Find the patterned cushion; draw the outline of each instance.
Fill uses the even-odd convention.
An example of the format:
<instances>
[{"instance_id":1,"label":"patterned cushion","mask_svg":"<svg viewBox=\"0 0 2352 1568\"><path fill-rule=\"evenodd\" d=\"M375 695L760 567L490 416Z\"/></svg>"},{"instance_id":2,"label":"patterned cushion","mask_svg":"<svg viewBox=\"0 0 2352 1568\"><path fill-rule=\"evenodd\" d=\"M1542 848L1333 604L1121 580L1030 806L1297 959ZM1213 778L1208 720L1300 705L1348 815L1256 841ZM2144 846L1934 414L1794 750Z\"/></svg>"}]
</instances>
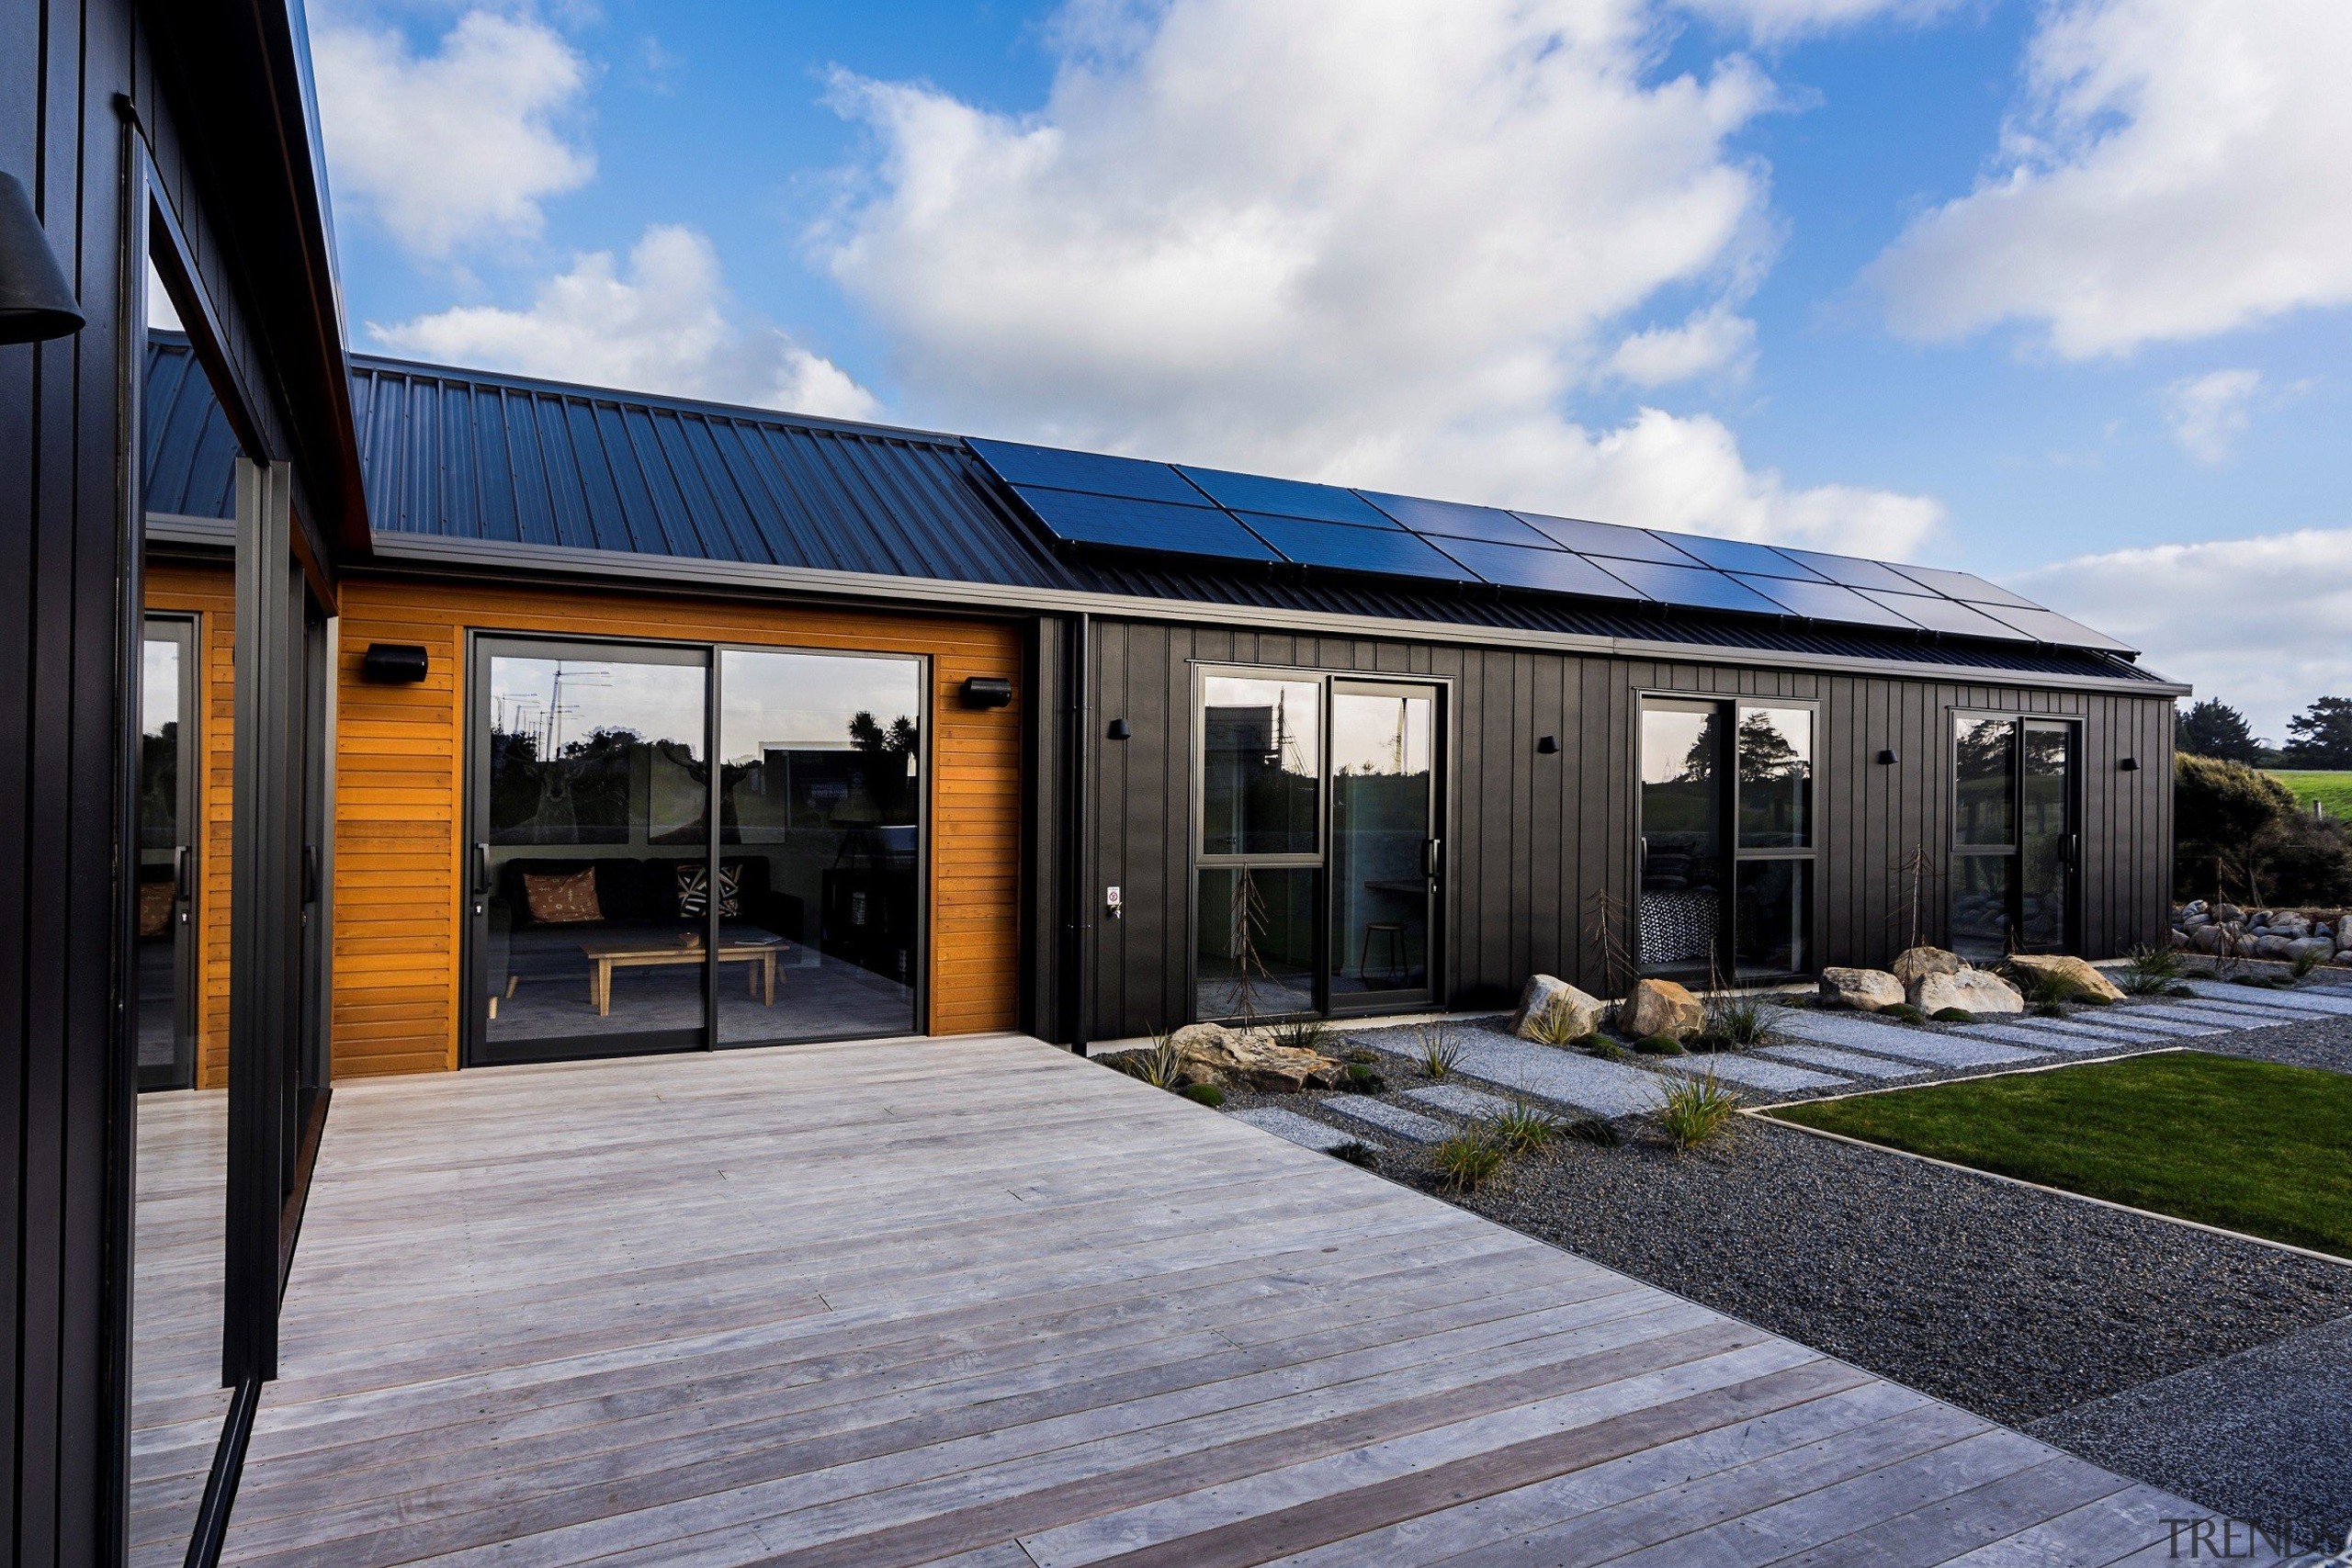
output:
<instances>
[{"instance_id":1,"label":"patterned cushion","mask_svg":"<svg viewBox=\"0 0 2352 1568\"><path fill-rule=\"evenodd\" d=\"M592 922L604 919L599 903L593 867L566 875L523 875L526 902L533 920L549 924Z\"/></svg>"},{"instance_id":2,"label":"patterned cushion","mask_svg":"<svg viewBox=\"0 0 2352 1568\"><path fill-rule=\"evenodd\" d=\"M707 914L708 875L707 863L681 862L676 867L678 905L682 918L699 918ZM723 919L738 916L741 876L741 866L729 867L722 864L719 874L719 913Z\"/></svg>"}]
</instances>

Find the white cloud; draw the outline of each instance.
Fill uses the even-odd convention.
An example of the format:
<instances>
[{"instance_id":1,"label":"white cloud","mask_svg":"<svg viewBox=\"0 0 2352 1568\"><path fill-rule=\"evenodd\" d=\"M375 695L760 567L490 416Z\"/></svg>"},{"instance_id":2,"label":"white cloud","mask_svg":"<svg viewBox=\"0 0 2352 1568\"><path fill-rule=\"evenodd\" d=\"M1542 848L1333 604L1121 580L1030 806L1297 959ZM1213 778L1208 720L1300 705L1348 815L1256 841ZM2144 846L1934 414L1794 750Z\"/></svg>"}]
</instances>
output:
<instances>
[{"instance_id":1,"label":"white cloud","mask_svg":"<svg viewBox=\"0 0 2352 1568\"><path fill-rule=\"evenodd\" d=\"M571 270L544 284L529 310L463 306L390 325L368 324L371 337L387 349L432 360L604 386L778 408L813 414L865 419L877 412L875 399L834 364L802 348L782 333L744 324L731 315L719 264L707 238L689 228L650 227L630 254L625 276L609 251L577 256Z\"/></svg>"},{"instance_id":2,"label":"white cloud","mask_svg":"<svg viewBox=\"0 0 2352 1568\"><path fill-rule=\"evenodd\" d=\"M1929 21L1954 8L1962 0L1679 0L1685 8L1725 25L1741 28L1761 41L1781 42L1801 36L1883 19L1917 24Z\"/></svg>"},{"instance_id":3,"label":"white cloud","mask_svg":"<svg viewBox=\"0 0 2352 1568\"><path fill-rule=\"evenodd\" d=\"M979 431L1677 525L1849 543L1885 527L1914 534L1929 503L1834 488L1793 491L1747 467L1722 424L1653 412L1597 435L1565 413L1571 394L1605 378L1626 323L1669 286L1726 301L1741 296L1770 249L1763 172L1727 140L1776 101L1770 83L1736 56L1698 73L1660 78L1661 20L1644 0L1167 0L1154 6L1095 0L1069 11L1052 37L1064 54L1046 104L1031 117L993 114L922 85L840 78L835 101L876 131L879 151L844 209L813 241L821 261L888 332L920 417ZM1728 309L1702 305L1695 324L1640 342L1613 370L1656 378L1737 357L1744 331Z\"/></svg>"},{"instance_id":4,"label":"white cloud","mask_svg":"<svg viewBox=\"0 0 2352 1568\"><path fill-rule=\"evenodd\" d=\"M2246 711L2258 733L2284 735L2286 718L2318 694L2352 693L2352 642L2344 633L2352 623L2352 529L2308 530L2255 537L2126 550L2068 560L2008 580L2029 595L2143 648L2152 669L2197 684L2200 695L2216 696Z\"/></svg>"},{"instance_id":5,"label":"white cloud","mask_svg":"<svg viewBox=\"0 0 2352 1568\"><path fill-rule=\"evenodd\" d=\"M2147 343L2199 339L2303 310L2352 303L2352 185L2343 175L2344 148L2352 144L2352 7L2338 0L2068 0L2050 6L2029 49L2025 102L2005 129L2000 164L1971 194L1922 215L1870 269L1897 332L1917 338L1954 338L2008 319L2040 324L2056 354L2071 359L2121 353Z\"/></svg>"},{"instance_id":6,"label":"white cloud","mask_svg":"<svg viewBox=\"0 0 2352 1568\"><path fill-rule=\"evenodd\" d=\"M2164 394L2166 424L2175 443L2198 462L2209 465L2223 464L2234 456L2237 443L2252 423L2249 404L2262 386L2262 374L2251 368L2222 369L2173 382Z\"/></svg>"},{"instance_id":7,"label":"white cloud","mask_svg":"<svg viewBox=\"0 0 2352 1568\"><path fill-rule=\"evenodd\" d=\"M560 128L579 111L593 73L586 61L552 29L534 19L474 9L462 16L432 54L419 56L398 30L346 23L324 25L313 31L312 52L323 135L337 202L363 204L394 240L414 255L436 261L476 241L530 239L541 231L543 199L585 185L596 166L590 150L566 138Z\"/></svg>"},{"instance_id":8,"label":"white cloud","mask_svg":"<svg viewBox=\"0 0 2352 1568\"><path fill-rule=\"evenodd\" d=\"M1754 321L1735 312L1727 301L1721 301L1691 315L1680 327L1649 329L1623 340L1610 355L1609 367L1612 374L1636 386L1651 388L1721 371L1743 375L1752 367L1756 351L1757 330Z\"/></svg>"}]
</instances>

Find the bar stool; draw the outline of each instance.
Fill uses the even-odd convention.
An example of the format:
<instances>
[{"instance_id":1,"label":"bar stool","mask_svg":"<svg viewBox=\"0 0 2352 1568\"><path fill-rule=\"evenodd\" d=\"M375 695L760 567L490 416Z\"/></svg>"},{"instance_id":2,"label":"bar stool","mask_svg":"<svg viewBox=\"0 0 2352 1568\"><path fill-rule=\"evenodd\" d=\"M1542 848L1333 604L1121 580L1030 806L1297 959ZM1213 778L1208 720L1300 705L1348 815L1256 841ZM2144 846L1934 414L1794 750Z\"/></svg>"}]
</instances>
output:
<instances>
[{"instance_id":1,"label":"bar stool","mask_svg":"<svg viewBox=\"0 0 2352 1568\"><path fill-rule=\"evenodd\" d=\"M1383 939L1386 961L1385 971L1395 980L1400 982L1407 976L1406 931L1403 922L1388 921L1366 922L1360 945L1358 970L1360 977L1369 984L1368 948L1376 934Z\"/></svg>"}]
</instances>

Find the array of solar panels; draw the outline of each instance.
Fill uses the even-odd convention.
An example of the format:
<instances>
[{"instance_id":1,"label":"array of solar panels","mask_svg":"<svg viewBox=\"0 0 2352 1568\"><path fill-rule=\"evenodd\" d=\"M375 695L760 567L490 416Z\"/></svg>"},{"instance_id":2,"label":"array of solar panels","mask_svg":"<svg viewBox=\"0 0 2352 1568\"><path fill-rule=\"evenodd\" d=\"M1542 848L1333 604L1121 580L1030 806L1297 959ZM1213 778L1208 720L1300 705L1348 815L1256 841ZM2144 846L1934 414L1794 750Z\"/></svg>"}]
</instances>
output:
<instances>
[{"instance_id":1,"label":"array of solar panels","mask_svg":"<svg viewBox=\"0 0 2352 1568\"><path fill-rule=\"evenodd\" d=\"M1267 564L1274 563L1694 609L2124 652L2128 646L1967 573L1129 458L975 438L968 445L1056 538L1074 544Z\"/></svg>"}]
</instances>

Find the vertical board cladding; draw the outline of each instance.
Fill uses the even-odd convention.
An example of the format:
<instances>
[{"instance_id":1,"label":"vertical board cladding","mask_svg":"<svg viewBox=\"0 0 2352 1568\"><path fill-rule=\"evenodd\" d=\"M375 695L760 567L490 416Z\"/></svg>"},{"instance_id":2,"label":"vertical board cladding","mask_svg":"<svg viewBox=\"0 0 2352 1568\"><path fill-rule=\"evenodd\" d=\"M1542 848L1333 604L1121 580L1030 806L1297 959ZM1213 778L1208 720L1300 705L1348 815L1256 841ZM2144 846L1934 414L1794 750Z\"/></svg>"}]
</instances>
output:
<instances>
[{"instance_id":1,"label":"vertical board cladding","mask_svg":"<svg viewBox=\"0 0 2352 1568\"><path fill-rule=\"evenodd\" d=\"M693 600L507 583L352 580L343 587L337 768L334 1021L336 1077L454 1068L458 1062L461 953L466 652L469 631L613 637L916 653L932 659L931 890L928 987L931 1032L951 1034L1012 1028L1020 1021L1025 631L1019 624L926 617L775 602ZM429 673L420 684L372 684L357 671L371 641L425 647ZM992 711L961 706L959 688L972 675L1014 677L1014 704Z\"/></svg>"},{"instance_id":2,"label":"vertical board cladding","mask_svg":"<svg viewBox=\"0 0 2352 1568\"><path fill-rule=\"evenodd\" d=\"M145 571L145 606L151 612L192 615L196 621L198 749L202 761L197 805L198 830L191 839L198 861L191 885L196 894L193 922L198 934L196 992L197 1087L206 1089L226 1087L228 1069L234 687L234 613L232 571L225 565L150 561Z\"/></svg>"},{"instance_id":3,"label":"vertical board cladding","mask_svg":"<svg viewBox=\"0 0 2352 1568\"><path fill-rule=\"evenodd\" d=\"M1635 748L1641 696L1779 697L1817 704L1815 941L1820 963L1883 964L1911 940L1914 893L1921 940L1943 941L1953 711L2043 713L2080 721L2083 832L2082 949L2105 957L2161 939L2167 925L2171 819L2171 698L1803 669L1551 653L1373 638L1290 637L1165 622L1100 620L1091 673L1095 731L1124 716L1132 739L1097 743L1091 781L1096 883L1123 887L1124 919L1097 924L1091 976L1095 1039L1134 1036L1191 1019L1192 672L1197 663L1282 666L1323 671L1432 678L1446 686L1448 756L1442 788L1448 871L1441 909L1444 999L1456 1009L1506 1005L1531 972L1551 972L1598 991L1610 988L1595 908L1604 891L1620 912L1614 934L1626 942L1635 876Z\"/></svg>"}]
</instances>

